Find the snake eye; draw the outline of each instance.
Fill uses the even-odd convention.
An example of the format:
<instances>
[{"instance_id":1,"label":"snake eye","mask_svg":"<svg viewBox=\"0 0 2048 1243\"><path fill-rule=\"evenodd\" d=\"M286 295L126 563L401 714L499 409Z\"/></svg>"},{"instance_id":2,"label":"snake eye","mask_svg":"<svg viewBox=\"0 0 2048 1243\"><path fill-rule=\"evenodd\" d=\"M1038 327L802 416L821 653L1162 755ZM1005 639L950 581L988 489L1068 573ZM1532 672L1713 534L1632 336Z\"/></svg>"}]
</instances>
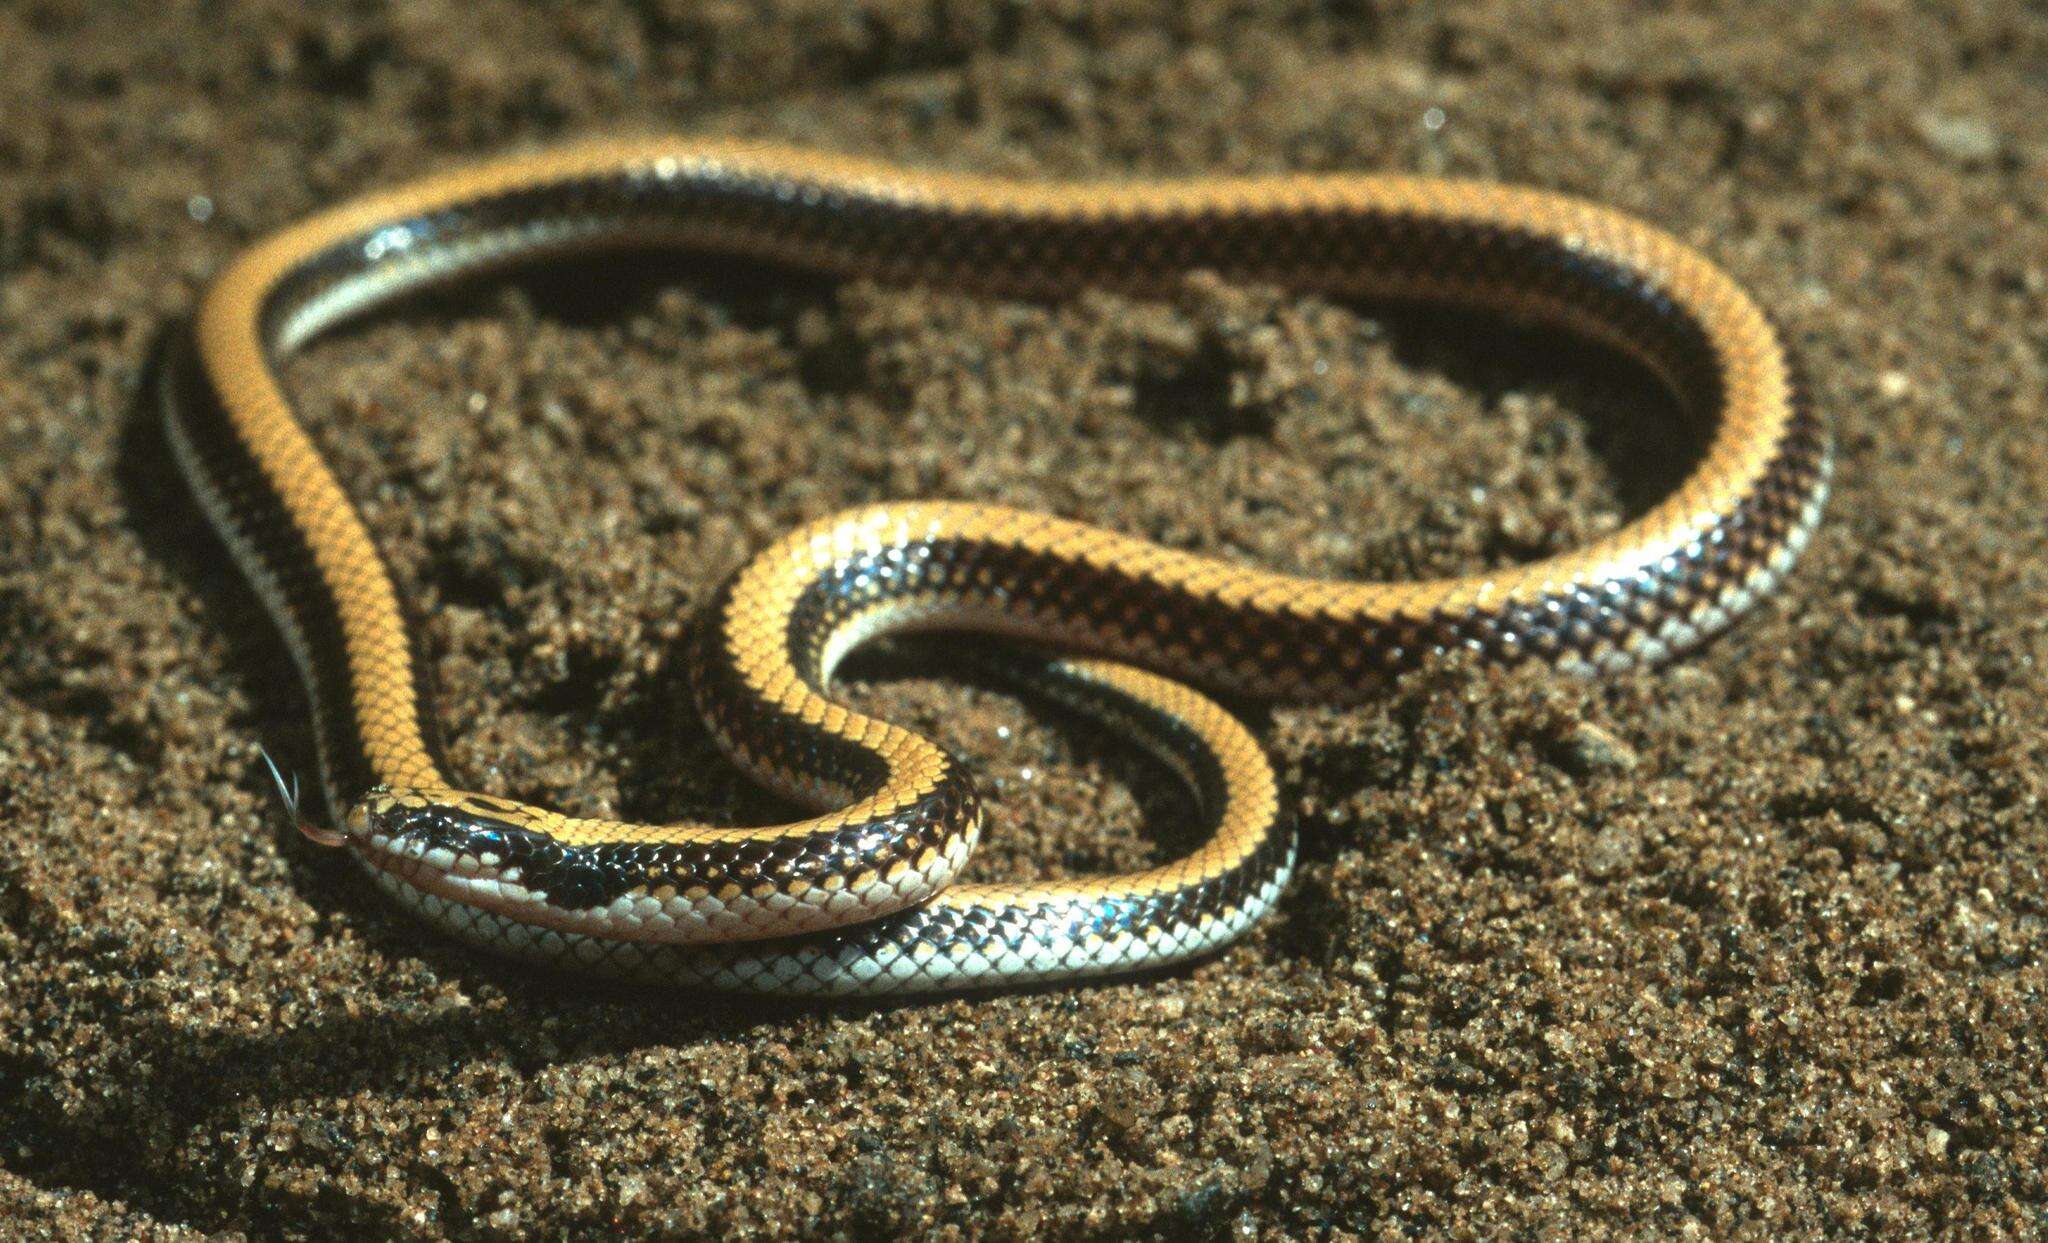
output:
<instances>
[{"instance_id":1,"label":"snake eye","mask_svg":"<svg viewBox=\"0 0 2048 1243\"><path fill-rule=\"evenodd\" d=\"M588 909L604 901L604 876L597 868L587 864L569 863L552 871L545 881L543 889L549 901L562 908L572 910Z\"/></svg>"}]
</instances>

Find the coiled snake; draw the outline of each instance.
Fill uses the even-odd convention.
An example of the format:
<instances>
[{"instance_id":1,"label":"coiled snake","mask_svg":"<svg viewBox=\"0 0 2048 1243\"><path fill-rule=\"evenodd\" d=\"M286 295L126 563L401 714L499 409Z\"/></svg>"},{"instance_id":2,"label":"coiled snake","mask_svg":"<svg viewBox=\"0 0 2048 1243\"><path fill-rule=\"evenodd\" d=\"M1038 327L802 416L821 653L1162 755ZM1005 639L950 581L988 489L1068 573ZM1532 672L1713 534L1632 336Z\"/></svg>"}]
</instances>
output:
<instances>
[{"instance_id":1,"label":"coiled snake","mask_svg":"<svg viewBox=\"0 0 2048 1243\"><path fill-rule=\"evenodd\" d=\"M329 823L308 833L351 850L397 899L459 938L523 958L631 979L780 993L867 993L1084 977L1179 960L1229 942L1271 906L1292 868L1293 845L1262 750L1231 715L1174 679L1259 697L1343 701L1453 649L1595 673L1660 659L1712 634L1778 582L1813 530L1828 486L1829 448L1778 332L1744 290L1694 249L1628 216L1556 194L1441 179L1342 175L1115 185L1019 184L747 143L683 140L599 143L487 162L343 205L257 242L220 275L160 374L167 435L179 468L282 629L311 694ZM632 247L680 247L782 263L833 276L929 283L1011 297L1058 296L1085 285L1155 293L1191 269L1333 295L1454 305L1545 323L1627 353L1654 373L1706 435L1695 469L1671 494L1609 537L1554 559L1438 582L1343 583L1266 573L1068 520L986 504L918 500L869 506L807 526L757 554L717 595L700 630L698 705L723 748L756 777L820 814L772 827L634 824L576 817L456 787L435 751L403 594L282 392L271 361L342 321L422 287L530 261ZM1215 832L1193 855L1138 874L1047 883L952 885L979 832L978 802L962 765L927 739L833 702L832 672L852 647L883 634L936 627L999 632L1088 657L1035 659L1033 677L1058 695L1127 726L1188 778Z\"/></svg>"}]
</instances>

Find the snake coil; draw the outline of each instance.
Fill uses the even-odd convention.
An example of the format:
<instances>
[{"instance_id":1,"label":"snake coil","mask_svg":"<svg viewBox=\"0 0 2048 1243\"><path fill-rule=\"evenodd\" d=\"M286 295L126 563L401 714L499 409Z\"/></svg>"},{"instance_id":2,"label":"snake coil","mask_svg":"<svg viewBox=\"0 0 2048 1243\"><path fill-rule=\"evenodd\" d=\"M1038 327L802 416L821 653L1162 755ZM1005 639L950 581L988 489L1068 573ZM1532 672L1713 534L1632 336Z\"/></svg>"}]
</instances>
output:
<instances>
[{"instance_id":1,"label":"snake coil","mask_svg":"<svg viewBox=\"0 0 2048 1243\"><path fill-rule=\"evenodd\" d=\"M1629 216L1552 193L1432 178L1339 175L1112 185L1028 184L929 172L752 143L682 140L592 144L487 162L347 203L262 240L238 257L203 297L185 349L164 369L162 410L177 465L285 634L313 701L330 841L351 849L385 890L447 932L502 954L623 978L776 993L867 993L1076 978L1177 961L1228 943L1271 906L1292 868L1293 844L1263 752L1235 719L1178 680L1259 697L1342 701L1453 649L1597 674L1667 657L1717 631L1778 583L1816 525L1829 482L1830 450L1778 331L1741 287L1689 246ZM715 251L817 271L1036 298L1096 285L1153 294L1190 269L1321 293L1475 308L1552 325L1630 355L1658 377L1707 441L1697 466L1669 496L1615 533L1570 554L1435 582L1342 583L1259 571L1068 520L991 505L920 501L873 505L811 524L758 553L715 597L698 663L698 705L724 749L749 772L818 814L780 826L644 825L578 817L458 788L435 751L402 594L343 489L290 409L272 362L340 322L420 288L528 262L635 246ZM852 647L881 634L932 628L991 630L1089 656L1038 659L1030 675L1058 696L1130 728L1189 781L1214 832L1192 855L1140 873L1029 884L952 884L976 840L980 807L963 766L931 741L832 701L832 672Z\"/></svg>"}]
</instances>

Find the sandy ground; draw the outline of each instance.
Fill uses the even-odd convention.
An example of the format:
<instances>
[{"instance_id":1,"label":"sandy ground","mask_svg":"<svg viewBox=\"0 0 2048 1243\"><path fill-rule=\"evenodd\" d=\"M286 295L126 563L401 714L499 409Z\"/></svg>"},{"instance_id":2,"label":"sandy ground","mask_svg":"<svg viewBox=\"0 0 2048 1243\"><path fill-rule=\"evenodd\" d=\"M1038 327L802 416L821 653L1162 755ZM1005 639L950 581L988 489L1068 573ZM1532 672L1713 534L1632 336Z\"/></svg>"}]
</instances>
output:
<instances>
[{"instance_id":1,"label":"sandy ground","mask_svg":"<svg viewBox=\"0 0 2048 1243\"><path fill-rule=\"evenodd\" d=\"M0 1209L42 1237L561 1235L585 1230L1273 1235L1558 1229L1728 1233L2045 1229L2048 662L2048 16L2039 6L1864 4L1654 12L1571 5L841 3L513 5L86 4L0 9ZM1552 185L1634 210L1705 246L1781 314L1840 438L1839 490L1818 540L1784 592L1706 653L1598 687L1457 668L1400 684L1363 709L1251 710L1304 825L1306 866L1276 917L1211 962L1135 983L888 1008L788 1009L570 985L452 949L383 904L347 863L282 829L255 758L259 744L304 769L309 738L288 664L177 484L136 394L150 338L245 240L361 188L528 142L619 129L760 134L946 167L1038 175L1401 168ZM1196 280L1164 303L997 304L872 285L797 287L745 268L689 263L596 265L435 299L341 335L291 364L290 385L422 608L456 762L490 789L608 812L765 818L781 810L719 762L681 698L691 609L749 552L798 521L871 498L944 495L1034 505L1275 567L1383 578L1488 566L1582 542L1641 508L1684 467L1651 394L1604 359L1490 323L1395 316ZM978 876L1030 876L1135 865L1183 843L1182 808L1150 768L1023 701L940 678L914 650L860 670L855 698L970 755L999 804Z\"/></svg>"}]
</instances>

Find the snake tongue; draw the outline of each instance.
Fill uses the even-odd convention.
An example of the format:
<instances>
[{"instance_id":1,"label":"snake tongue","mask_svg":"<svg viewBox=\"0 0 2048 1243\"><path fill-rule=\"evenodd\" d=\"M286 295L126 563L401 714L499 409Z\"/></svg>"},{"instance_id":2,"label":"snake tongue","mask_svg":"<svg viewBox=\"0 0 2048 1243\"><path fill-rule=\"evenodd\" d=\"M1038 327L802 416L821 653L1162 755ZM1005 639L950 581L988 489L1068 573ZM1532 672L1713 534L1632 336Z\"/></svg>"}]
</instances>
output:
<instances>
[{"instance_id":1,"label":"snake tongue","mask_svg":"<svg viewBox=\"0 0 2048 1243\"><path fill-rule=\"evenodd\" d=\"M297 820L296 826L301 834L316 845L326 848L338 847L346 843L347 835L340 831L305 820Z\"/></svg>"},{"instance_id":2,"label":"snake tongue","mask_svg":"<svg viewBox=\"0 0 2048 1243\"><path fill-rule=\"evenodd\" d=\"M300 791L296 773L288 780L265 750L259 750L259 756L275 786L277 795L287 817L307 839L318 845L331 848L342 845L347 837L338 830L318 825L299 817Z\"/></svg>"}]
</instances>

